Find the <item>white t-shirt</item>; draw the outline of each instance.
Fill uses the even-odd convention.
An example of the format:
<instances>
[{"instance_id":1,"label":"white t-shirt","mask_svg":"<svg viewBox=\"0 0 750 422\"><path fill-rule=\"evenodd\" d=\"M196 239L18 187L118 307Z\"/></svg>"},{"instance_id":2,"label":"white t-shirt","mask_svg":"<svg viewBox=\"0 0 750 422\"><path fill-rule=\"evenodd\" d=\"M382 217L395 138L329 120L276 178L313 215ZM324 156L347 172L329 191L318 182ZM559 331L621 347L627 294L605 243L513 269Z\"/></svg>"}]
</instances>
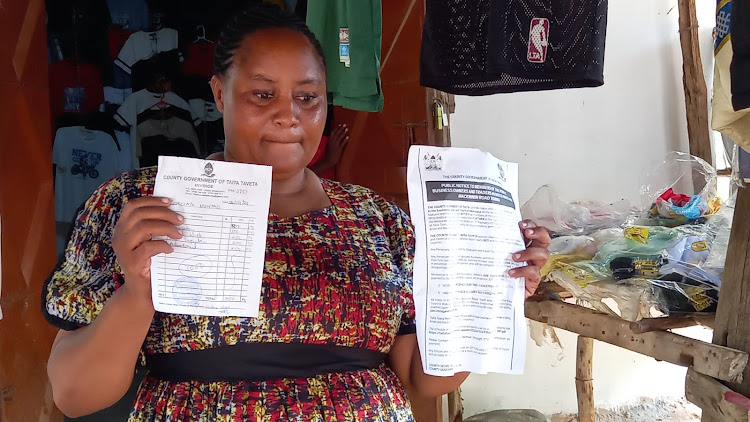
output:
<instances>
[{"instance_id":1,"label":"white t-shirt","mask_svg":"<svg viewBox=\"0 0 750 422\"><path fill-rule=\"evenodd\" d=\"M202 99L190 99L189 104L191 115L193 119L193 122L196 126L203 122L209 122L218 120L223 118L222 114L218 109L215 103L206 101Z\"/></svg>"},{"instance_id":2,"label":"white t-shirt","mask_svg":"<svg viewBox=\"0 0 750 422\"><path fill-rule=\"evenodd\" d=\"M75 217L75 212L102 183L120 173L122 169L119 160L119 152L115 143L111 136L105 132L88 130L81 126L59 128L56 133L53 150L53 162L56 166L55 189L55 220L63 222L72 222Z\"/></svg>"},{"instance_id":3,"label":"white t-shirt","mask_svg":"<svg viewBox=\"0 0 750 422\"><path fill-rule=\"evenodd\" d=\"M167 92L162 94L150 92L146 88L134 93L127 97L114 116L115 120L121 125L126 127L130 127L130 142L129 149L131 152L131 163L136 167L140 166L137 154L137 134L138 116L145 111L150 110L157 110L161 107L175 106L187 111L191 110L188 103L173 92Z\"/></svg>"},{"instance_id":4,"label":"white t-shirt","mask_svg":"<svg viewBox=\"0 0 750 422\"><path fill-rule=\"evenodd\" d=\"M132 93L132 89L128 88L124 89L108 86L104 87L104 94L105 102L112 104L122 104Z\"/></svg>"},{"instance_id":5,"label":"white t-shirt","mask_svg":"<svg viewBox=\"0 0 750 422\"><path fill-rule=\"evenodd\" d=\"M122 48L115 60L115 64L131 75L132 66L142 60L148 59L161 52L167 52L178 48L178 32L170 28L164 28L154 32L148 32L140 31L135 33L130 36ZM184 60L181 53L179 53L180 61Z\"/></svg>"}]
</instances>

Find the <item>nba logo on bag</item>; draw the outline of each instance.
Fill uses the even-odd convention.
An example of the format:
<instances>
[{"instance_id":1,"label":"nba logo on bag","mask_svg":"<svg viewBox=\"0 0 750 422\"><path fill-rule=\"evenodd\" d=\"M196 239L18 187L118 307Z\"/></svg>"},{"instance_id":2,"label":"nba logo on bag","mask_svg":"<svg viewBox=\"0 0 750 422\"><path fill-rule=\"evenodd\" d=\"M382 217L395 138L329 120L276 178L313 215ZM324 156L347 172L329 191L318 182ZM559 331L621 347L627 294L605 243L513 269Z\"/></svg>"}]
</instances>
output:
<instances>
[{"instance_id":1,"label":"nba logo on bag","mask_svg":"<svg viewBox=\"0 0 750 422\"><path fill-rule=\"evenodd\" d=\"M531 20L527 58L529 62L536 63L542 63L546 61L547 50L548 46L549 26L549 20L546 18L535 18Z\"/></svg>"}]
</instances>

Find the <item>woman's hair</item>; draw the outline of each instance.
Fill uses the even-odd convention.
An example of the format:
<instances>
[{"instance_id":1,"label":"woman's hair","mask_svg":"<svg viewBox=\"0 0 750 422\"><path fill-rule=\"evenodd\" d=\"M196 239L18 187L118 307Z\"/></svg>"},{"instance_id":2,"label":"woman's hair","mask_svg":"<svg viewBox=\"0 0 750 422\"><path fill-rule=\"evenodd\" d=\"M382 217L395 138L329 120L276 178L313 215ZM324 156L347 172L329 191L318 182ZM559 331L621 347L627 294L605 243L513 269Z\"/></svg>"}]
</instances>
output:
<instances>
[{"instance_id":1,"label":"woman's hair","mask_svg":"<svg viewBox=\"0 0 750 422\"><path fill-rule=\"evenodd\" d=\"M262 2L253 2L231 17L221 32L217 43L214 63L215 67L215 73L220 76L224 75L231 66L237 49L245 38L258 30L279 28L291 30L306 36L319 56L325 69L325 58L323 50L319 42L302 19L290 12L285 11L276 5Z\"/></svg>"}]
</instances>

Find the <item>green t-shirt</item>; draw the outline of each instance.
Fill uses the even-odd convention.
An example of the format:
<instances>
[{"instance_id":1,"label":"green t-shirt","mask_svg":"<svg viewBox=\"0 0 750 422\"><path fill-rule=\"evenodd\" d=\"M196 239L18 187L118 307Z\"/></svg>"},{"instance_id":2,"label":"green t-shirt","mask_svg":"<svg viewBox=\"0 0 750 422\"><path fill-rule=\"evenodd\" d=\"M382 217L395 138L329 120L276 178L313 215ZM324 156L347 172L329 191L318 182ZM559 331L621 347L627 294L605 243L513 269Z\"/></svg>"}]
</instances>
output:
<instances>
[{"instance_id":1,"label":"green t-shirt","mask_svg":"<svg viewBox=\"0 0 750 422\"><path fill-rule=\"evenodd\" d=\"M327 79L328 91L332 93L333 104L354 110L373 112L383 110L383 98L379 73L382 36L381 0L315 0L308 3L307 23L322 45L327 60ZM340 34L342 29L348 29L349 37L349 53L350 67L340 60Z\"/></svg>"}]
</instances>

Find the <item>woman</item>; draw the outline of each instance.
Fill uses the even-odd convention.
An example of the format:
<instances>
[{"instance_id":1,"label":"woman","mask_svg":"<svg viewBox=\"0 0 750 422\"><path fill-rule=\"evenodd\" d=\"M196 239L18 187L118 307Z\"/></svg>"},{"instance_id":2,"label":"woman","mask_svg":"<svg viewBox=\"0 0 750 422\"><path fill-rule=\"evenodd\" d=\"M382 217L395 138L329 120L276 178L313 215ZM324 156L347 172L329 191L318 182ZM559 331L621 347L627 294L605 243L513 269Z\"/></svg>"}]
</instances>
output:
<instances>
[{"instance_id":1,"label":"woman","mask_svg":"<svg viewBox=\"0 0 750 422\"><path fill-rule=\"evenodd\" d=\"M69 416L85 415L115 403L126 392L140 358L151 371L140 387L130 421L270 421L282 420L341 421L413 421L405 389L424 395L437 395L453 390L467 377L468 373L442 378L423 374L415 336L411 281L414 240L408 217L401 210L365 188L320 180L306 167L315 153L326 119L325 63L319 44L303 23L274 7L256 6L235 16L221 35L216 54L216 75L211 82L217 105L223 113L227 138L222 160L273 165L273 183L261 304L258 318L221 318L155 313L151 300L149 263L152 256L173 250L165 241L150 240L157 235L179 240L182 217L169 209L169 199L152 197L155 168L124 174L99 188L80 213L64 261L52 275L45 289L45 311L49 319L61 328L47 365L56 404ZM529 293L539 284L539 267L547 258L548 232L530 225L525 234L532 246L517 258L534 264L514 271L513 276L526 277Z\"/></svg>"}]
</instances>

